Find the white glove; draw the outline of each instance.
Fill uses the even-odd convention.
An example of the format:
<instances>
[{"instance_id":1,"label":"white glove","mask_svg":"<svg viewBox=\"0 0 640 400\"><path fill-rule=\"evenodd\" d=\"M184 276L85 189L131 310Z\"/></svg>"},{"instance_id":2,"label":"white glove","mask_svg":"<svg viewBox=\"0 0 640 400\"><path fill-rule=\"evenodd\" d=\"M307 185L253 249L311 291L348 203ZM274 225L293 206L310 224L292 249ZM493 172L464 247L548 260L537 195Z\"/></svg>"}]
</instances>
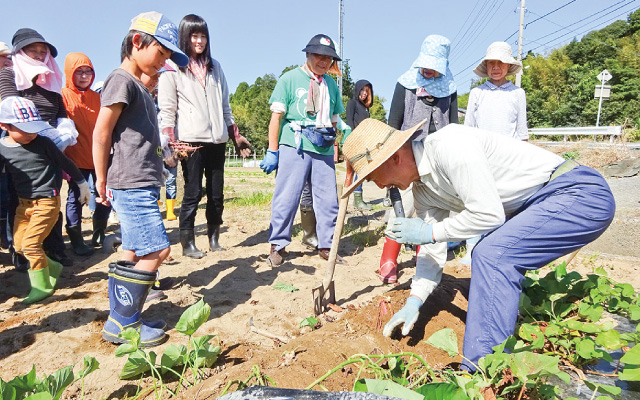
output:
<instances>
[{"instance_id":1,"label":"white glove","mask_svg":"<svg viewBox=\"0 0 640 400\"><path fill-rule=\"evenodd\" d=\"M77 142L78 132L73 121L68 118L58 118L57 123L58 121L57 131L58 129L59 136L58 140L54 140L54 142L58 148L63 152L67 147L75 145Z\"/></svg>"},{"instance_id":2,"label":"white glove","mask_svg":"<svg viewBox=\"0 0 640 400\"><path fill-rule=\"evenodd\" d=\"M90 200L91 196L91 194L88 183L84 180L82 182L77 184L79 188L80 192L78 200L79 200L82 205L88 204Z\"/></svg>"}]
</instances>

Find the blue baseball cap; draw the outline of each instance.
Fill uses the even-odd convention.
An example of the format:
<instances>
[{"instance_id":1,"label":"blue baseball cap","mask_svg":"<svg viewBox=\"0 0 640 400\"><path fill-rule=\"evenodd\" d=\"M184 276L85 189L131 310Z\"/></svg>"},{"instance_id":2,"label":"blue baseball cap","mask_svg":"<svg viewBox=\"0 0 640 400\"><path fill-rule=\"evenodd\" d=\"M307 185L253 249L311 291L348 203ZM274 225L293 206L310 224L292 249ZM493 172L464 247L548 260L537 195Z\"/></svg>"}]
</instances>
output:
<instances>
[{"instance_id":1,"label":"blue baseball cap","mask_svg":"<svg viewBox=\"0 0 640 400\"><path fill-rule=\"evenodd\" d=\"M172 51L171 60L181 67L187 66L189 62L188 56L183 53L178 46L178 30L176 25L165 16L158 12L152 11L139 14L133 19L129 30L134 30L146 33L151 35L165 47Z\"/></svg>"}]
</instances>

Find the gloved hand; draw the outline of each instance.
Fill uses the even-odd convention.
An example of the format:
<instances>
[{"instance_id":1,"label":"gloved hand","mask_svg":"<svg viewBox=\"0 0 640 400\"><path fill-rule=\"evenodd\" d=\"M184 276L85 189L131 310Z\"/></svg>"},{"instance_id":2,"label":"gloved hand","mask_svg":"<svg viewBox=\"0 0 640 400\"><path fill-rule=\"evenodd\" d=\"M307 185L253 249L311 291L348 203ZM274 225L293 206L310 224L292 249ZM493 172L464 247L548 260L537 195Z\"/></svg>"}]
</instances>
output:
<instances>
[{"instance_id":1,"label":"gloved hand","mask_svg":"<svg viewBox=\"0 0 640 400\"><path fill-rule=\"evenodd\" d=\"M428 224L419 218L396 218L393 222L391 229L394 239L399 243L403 243L415 245L430 244L436 242L433 238L433 229L432 224Z\"/></svg>"},{"instance_id":2,"label":"gloved hand","mask_svg":"<svg viewBox=\"0 0 640 400\"><path fill-rule=\"evenodd\" d=\"M91 194L88 183L84 180L82 182L77 184L79 188L80 192L78 200L79 200L82 205L87 204L90 200Z\"/></svg>"},{"instance_id":3,"label":"gloved hand","mask_svg":"<svg viewBox=\"0 0 640 400\"><path fill-rule=\"evenodd\" d=\"M273 151L268 149L265 157L260 164L260 168L266 173L269 174L277 168L279 159L279 150Z\"/></svg>"},{"instance_id":4,"label":"gloved hand","mask_svg":"<svg viewBox=\"0 0 640 400\"><path fill-rule=\"evenodd\" d=\"M77 142L77 138L79 134L75 126L74 121L68 118L57 118L57 129L60 135L58 141L54 140L54 142L58 148L63 152L67 147L75 145Z\"/></svg>"},{"instance_id":5,"label":"gloved hand","mask_svg":"<svg viewBox=\"0 0 640 400\"><path fill-rule=\"evenodd\" d=\"M418 318L419 310L423 303L419 298L412 296L407 299L405 306L393 316L389 322L384 327L382 336L389 337L395 328L404 322L404 324L402 331L402 335L405 336L409 333Z\"/></svg>"}]
</instances>

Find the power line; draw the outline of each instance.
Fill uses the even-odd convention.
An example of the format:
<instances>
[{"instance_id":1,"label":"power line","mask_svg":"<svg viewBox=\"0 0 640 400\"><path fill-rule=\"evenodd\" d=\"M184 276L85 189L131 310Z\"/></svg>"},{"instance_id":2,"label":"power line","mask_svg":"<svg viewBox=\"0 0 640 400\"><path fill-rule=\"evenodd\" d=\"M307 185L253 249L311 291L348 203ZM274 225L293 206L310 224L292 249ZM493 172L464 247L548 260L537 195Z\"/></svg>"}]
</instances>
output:
<instances>
[{"instance_id":1,"label":"power line","mask_svg":"<svg viewBox=\"0 0 640 400\"><path fill-rule=\"evenodd\" d=\"M568 35L573 34L579 36L596 28L597 27L609 22L619 19L619 17L628 14L633 9L629 9L605 21L592 26L581 32L576 32L576 30L569 30L569 32L561 35L542 44L534 48L529 49L528 51L533 51L541 47L543 47L553 42L560 40L564 37ZM597 19L581 26L582 27L595 22L614 12L627 5L632 3L628 3L624 5L601 16ZM530 40L533 42L540 43L537 41L550 35L546 35L542 37L535 40ZM559 32L561 29L553 33Z\"/></svg>"},{"instance_id":2,"label":"power line","mask_svg":"<svg viewBox=\"0 0 640 400\"><path fill-rule=\"evenodd\" d=\"M529 40L530 42L534 42L540 44L539 40L547 37L566 29L569 29L569 27L591 18L596 15L600 14L622 3L626 3L621 6L612 10L605 14L600 16L595 20L581 26L581 27L596 21L620 9L638 0L623 0L614 4L575 22L551 33L538 38L534 40ZM463 69L459 73L461 74L477 64L483 58L481 57ZM562 37L567 35L566 34L561 36L539 46L535 48L526 51L531 51L557 40ZM519 31L515 31L514 33L504 40L506 42L514 35ZM542 17L544 17L558 10L558 9L546 14ZM569 34L570 33L575 33L575 30L570 30ZM626 10L623 14L627 12ZM540 19L539 17L536 21ZM620 16L614 17L616 18Z\"/></svg>"},{"instance_id":3,"label":"power line","mask_svg":"<svg viewBox=\"0 0 640 400\"><path fill-rule=\"evenodd\" d=\"M460 39L460 42L463 42L469 32L477 23L477 18L476 18L473 23L470 24L467 28L463 34ZM485 0L480 8L477 13L479 17L489 2L491 0Z\"/></svg>"},{"instance_id":4,"label":"power line","mask_svg":"<svg viewBox=\"0 0 640 400\"><path fill-rule=\"evenodd\" d=\"M611 22L612 21L617 20L622 16L627 14L633 11L633 7L632 9L628 9L621 13L616 15L615 16L604 21L591 26L582 32L577 32L576 30L572 30L568 33L555 38L545 43L539 43L539 38L535 40L527 40L530 42L538 44L539 46L529 49L525 52L533 51L541 47L544 47L553 42L559 40L566 35L573 33L579 36L600 26ZM481 57L469 66L462 70L456 75L460 77L456 80L461 83L467 81L466 77L472 74L473 70L465 72L467 70L478 63L483 58ZM596 19L580 26L580 28L593 23L622 8L632 3L637 0L633 0L601 16ZM569 25L562 29L568 29L568 26L571 26L583 21L603 12L628 0L624 0L617 3L578 21ZM586 36L586 38L597 41L605 45L615 48L615 47L592 38ZM617 50L635 55L640 57L640 55L620 49ZM550 36L551 34L549 34L542 37L542 38ZM552 33L553 34L561 30L559 30ZM470 77L469 81L473 81Z\"/></svg>"},{"instance_id":5,"label":"power line","mask_svg":"<svg viewBox=\"0 0 640 400\"><path fill-rule=\"evenodd\" d=\"M456 34L452 41L451 40L452 45L454 45L458 36L462 30L469 20L469 19L475 10L479 3L480 2L475 2L474 6L467 16L467 17Z\"/></svg>"},{"instance_id":6,"label":"power line","mask_svg":"<svg viewBox=\"0 0 640 400\"><path fill-rule=\"evenodd\" d=\"M627 2L619 7L601 16L596 19L597 20L630 4L637 0L623 0L614 4L599 11L577 21L573 23L563 27L560 29L540 37L535 40L543 39L554 34L566 29L571 30L569 31L576 32L568 28L569 27L580 23L595 16L608 10L609 9L614 7L621 3ZM561 25L555 24L561 26Z\"/></svg>"},{"instance_id":7,"label":"power line","mask_svg":"<svg viewBox=\"0 0 640 400\"><path fill-rule=\"evenodd\" d=\"M526 24L525 25L525 30L527 26L534 23L543 18L563 8L576 1L577 0L572 0L567 3L559 7L554 10L549 12L538 18Z\"/></svg>"},{"instance_id":8,"label":"power line","mask_svg":"<svg viewBox=\"0 0 640 400\"><path fill-rule=\"evenodd\" d=\"M456 53L450 58L452 62L457 59L469 48L477 41L478 36L477 34L488 25L489 22L494 19L497 14L493 11L505 1L502 0L499 4L497 0L495 0L492 4L480 18L483 18L476 26L474 30L470 33L470 37L476 40L467 40L466 44L462 46L462 48L456 51Z\"/></svg>"}]
</instances>

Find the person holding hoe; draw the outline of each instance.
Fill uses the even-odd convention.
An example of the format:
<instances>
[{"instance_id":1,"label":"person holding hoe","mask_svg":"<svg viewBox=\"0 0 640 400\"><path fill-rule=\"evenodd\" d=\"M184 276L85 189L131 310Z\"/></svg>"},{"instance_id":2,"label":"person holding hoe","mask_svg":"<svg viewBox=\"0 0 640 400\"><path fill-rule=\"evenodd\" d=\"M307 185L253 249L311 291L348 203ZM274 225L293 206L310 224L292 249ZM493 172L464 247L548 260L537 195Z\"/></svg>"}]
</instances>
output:
<instances>
[{"instance_id":1,"label":"person holding hoe","mask_svg":"<svg viewBox=\"0 0 640 400\"><path fill-rule=\"evenodd\" d=\"M455 124L449 125L427 136L420 135L425 120L402 132L376 120L369 119L362 122L344 142L343 153L359 178L341 194L347 197L364 179L375 182L380 188L392 186L405 189L413 183L413 194L417 218L396 218L391 229L394 239L400 243L421 245L418 255L416 272L406 304L384 327L383 336L390 336L396 327L402 326L402 335L408 335L419 316L419 311L440 281L447 253L447 241L459 241L483 235L474 250L463 350L465 360L462 367L470 371L477 369L478 360L491 352L494 346L503 342L514 331L522 282L527 271L537 269L597 239L611 223L615 212L614 198L604 178L596 171L531 144L496 133ZM458 212L456 216L449 216L451 211Z\"/></svg>"}]
</instances>

